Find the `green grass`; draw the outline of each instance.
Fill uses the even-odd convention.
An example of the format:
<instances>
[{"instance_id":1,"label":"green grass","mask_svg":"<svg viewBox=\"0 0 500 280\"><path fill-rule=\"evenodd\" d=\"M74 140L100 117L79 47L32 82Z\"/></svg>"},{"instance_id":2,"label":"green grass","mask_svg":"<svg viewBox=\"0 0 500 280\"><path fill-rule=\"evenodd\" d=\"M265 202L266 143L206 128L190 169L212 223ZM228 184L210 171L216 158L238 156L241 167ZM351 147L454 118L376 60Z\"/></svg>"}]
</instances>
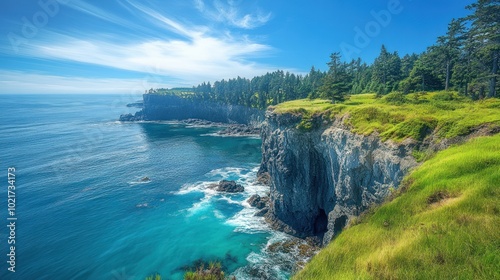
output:
<instances>
[{"instance_id":1,"label":"green grass","mask_svg":"<svg viewBox=\"0 0 500 280\"><path fill-rule=\"evenodd\" d=\"M470 133L473 129L483 125L488 126L500 127L500 99L490 99L473 102L459 96L455 93L445 92L436 92L424 94L411 94L403 97L403 102L400 102L401 97L394 94L378 99L372 94L352 95L348 101L340 104L333 104L327 100L318 100L303 99L283 103L271 108L278 114L290 113L303 116L304 120L298 125L298 129L309 130L313 128L310 124L314 116L325 115L332 119L348 114L347 124L351 126L353 131L360 134L367 135L377 132L383 140L391 140L399 142L407 138L422 140L433 131L440 138L449 138Z\"/></svg>"},{"instance_id":2,"label":"green grass","mask_svg":"<svg viewBox=\"0 0 500 280\"><path fill-rule=\"evenodd\" d=\"M425 162L405 179L403 185L405 190L391 200L373 209L353 223L323 250L300 272L293 279L431 279L500 279L500 133L494 136L475 138L465 144L444 150ZM492 101L486 101L481 106Z\"/></svg>"},{"instance_id":3,"label":"green grass","mask_svg":"<svg viewBox=\"0 0 500 280\"><path fill-rule=\"evenodd\" d=\"M158 274L156 274L149 276L146 277L145 280L162 280L161 275L157 273Z\"/></svg>"},{"instance_id":4,"label":"green grass","mask_svg":"<svg viewBox=\"0 0 500 280\"><path fill-rule=\"evenodd\" d=\"M196 271L190 271L185 273L184 278L186 280L223 280L225 279L225 275L221 267L221 263L217 262L212 262L214 263L210 263L205 269L205 265L200 265L202 266L198 267Z\"/></svg>"}]
</instances>

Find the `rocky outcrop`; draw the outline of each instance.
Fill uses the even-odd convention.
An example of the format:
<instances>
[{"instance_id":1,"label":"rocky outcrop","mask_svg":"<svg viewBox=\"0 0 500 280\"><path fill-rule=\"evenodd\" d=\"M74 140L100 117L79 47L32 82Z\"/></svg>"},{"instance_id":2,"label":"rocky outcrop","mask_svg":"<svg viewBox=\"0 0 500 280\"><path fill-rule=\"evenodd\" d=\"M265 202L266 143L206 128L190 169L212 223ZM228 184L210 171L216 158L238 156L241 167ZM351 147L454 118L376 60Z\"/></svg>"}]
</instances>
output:
<instances>
[{"instance_id":1,"label":"rocky outcrop","mask_svg":"<svg viewBox=\"0 0 500 280\"><path fill-rule=\"evenodd\" d=\"M235 181L223 180L218 183L216 190L220 192L235 193L244 191L244 187L242 185L238 184Z\"/></svg>"},{"instance_id":2,"label":"rocky outcrop","mask_svg":"<svg viewBox=\"0 0 500 280\"><path fill-rule=\"evenodd\" d=\"M218 135L227 136L256 136L260 135L260 128L254 126L242 124L231 124L227 126L222 130L217 132Z\"/></svg>"},{"instance_id":3,"label":"rocky outcrop","mask_svg":"<svg viewBox=\"0 0 500 280\"><path fill-rule=\"evenodd\" d=\"M144 120L143 112L141 111L140 111L133 114L124 114L120 115L119 121L125 122L140 121Z\"/></svg>"},{"instance_id":4,"label":"rocky outcrop","mask_svg":"<svg viewBox=\"0 0 500 280\"><path fill-rule=\"evenodd\" d=\"M262 209L266 207L267 207L269 201L269 197L261 197L260 195L256 194L252 195L247 201L250 205L250 206L254 207L258 209Z\"/></svg>"},{"instance_id":5,"label":"rocky outcrop","mask_svg":"<svg viewBox=\"0 0 500 280\"><path fill-rule=\"evenodd\" d=\"M313 118L313 129L309 131L299 130L297 126L301 120L301 115L277 114L272 111L268 111L261 131L263 157L259 174L270 173L270 209L265 217L273 227L299 237L317 236L326 245L349 221L353 217L358 215L372 204L381 202L388 196L392 188L397 189L402 179L417 163L411 155L416 143L409 140L400 144L389 142L382 142L376 135L366 136L355 134L344 123L343 119L330 120L319 117Z\"/></svg>"}]
</instances>

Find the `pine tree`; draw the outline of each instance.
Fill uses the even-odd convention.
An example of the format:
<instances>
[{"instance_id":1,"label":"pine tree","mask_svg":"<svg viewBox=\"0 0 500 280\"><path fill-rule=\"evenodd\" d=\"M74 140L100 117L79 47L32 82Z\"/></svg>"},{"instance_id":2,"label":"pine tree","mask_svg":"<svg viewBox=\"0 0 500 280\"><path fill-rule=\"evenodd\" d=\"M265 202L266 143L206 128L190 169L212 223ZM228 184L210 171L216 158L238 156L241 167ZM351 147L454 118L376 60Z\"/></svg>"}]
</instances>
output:
<instances>
[{"instance_id":1,"label":"pine tree","mask_svg":"<svg viewBox=\"0 0 500 280\"><path fill-rule=\"evenodd\" d=\"M320 97L330 99L334 103L338 101L341 102L345 100L346 95L350 91L351 87L350 83L352 79L348 74L347 69L347 65L339 60L341 57L339 52L330 55L331 61L327 65L329 66L329 70L327 74L323 79L323 84L319 89Z\"/></svg>"},{"instance_id":2,"label":"pine tree","mask_svg":"<svg viewBox=\"0 0 500 280\"><path fill-rule=\"evenodd\" d=\"M478 0L477 2L466 7L468 9L474 12L473 14L465 18L471 22L471 27L469 31L469 40L478 45L478 51L476 54L476 58L482 62L486 66L490 69L485 77L489 80L488 97L496 97L496 92L500 54L500 0Z\"/></svg>"}]
</instances>

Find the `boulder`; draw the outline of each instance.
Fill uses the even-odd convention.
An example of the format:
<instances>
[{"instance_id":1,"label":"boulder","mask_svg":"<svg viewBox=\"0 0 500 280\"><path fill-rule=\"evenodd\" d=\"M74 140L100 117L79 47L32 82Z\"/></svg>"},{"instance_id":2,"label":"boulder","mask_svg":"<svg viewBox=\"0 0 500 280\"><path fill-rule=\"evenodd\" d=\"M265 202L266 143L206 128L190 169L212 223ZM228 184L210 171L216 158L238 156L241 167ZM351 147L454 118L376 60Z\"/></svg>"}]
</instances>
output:
<instances>
[{"instance_id":1,"label":"boulder","mask_svg":"<svg viewBox=\"0 0 500 280\"><path fill-rule=\"evenodd\" d=\"M257 194L255 194L251 196L247 201L251 206L260 209L262 209L266 207L269 201L269 197L262 197Z\"/></svg>"},{"instance_id":2,"label":"boulder","mask_svg":"<svg viewBox=\"0 0 500 280\"><path fill-rule=\"evenodd\" d=\"M217 191L222 192L235 193L242 192L244 191L244 187L242 185L238 184L234 181L226 180L222 180L221 182L220 180L218 187L217 186Z\"/></svg>"}]
</instances>

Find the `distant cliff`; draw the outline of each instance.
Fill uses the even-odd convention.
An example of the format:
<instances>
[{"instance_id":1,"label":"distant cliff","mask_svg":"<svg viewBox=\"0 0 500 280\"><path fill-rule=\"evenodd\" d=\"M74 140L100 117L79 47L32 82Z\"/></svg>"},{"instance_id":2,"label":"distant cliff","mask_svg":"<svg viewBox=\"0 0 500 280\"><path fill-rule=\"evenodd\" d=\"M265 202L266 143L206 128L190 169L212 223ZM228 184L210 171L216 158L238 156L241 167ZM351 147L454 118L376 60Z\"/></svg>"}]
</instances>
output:
<instances>
[{"instance_id":1,"label":"distant cliff","mask_svg":"<svg viewBox=\"0 0 500 280\"><path fill-rule=\"evenodd\" d=\"M352 133L342 119L328 120L317 117L313 119L315 129L305 131L297 128L302 116L291 114L276 114L272 110L267 112L266 119L262 126L263 156L260 173L269 172L271 180L270 210L266 217L274 227L299 237L318 236L325 245L347 224L350 219L368 208L371 204L381 202L390 192L391 188L396 188L409 170L418 164L411 155L414 145L411 140L396 144L390 141L384 143L376 136L364 136Z\"/></svg>"},{"instance_id":2,"label":"distant cliff","mask_svg":"<svg viewBox=\"0 0 500 280\"><path fill-rule=\"evenodd\" d=\"M147 120L168 120L201 119L215 122L228 123L236 123L252 125L260 124L264 118L264 112L258 109L235 105L229 105L204 101L187 99L171 95L144 94L143 97L143 107L142 111L138 112L134 115L129 114L120 116L120 120L124 121Z\"/></svg>"}]
</instances>

